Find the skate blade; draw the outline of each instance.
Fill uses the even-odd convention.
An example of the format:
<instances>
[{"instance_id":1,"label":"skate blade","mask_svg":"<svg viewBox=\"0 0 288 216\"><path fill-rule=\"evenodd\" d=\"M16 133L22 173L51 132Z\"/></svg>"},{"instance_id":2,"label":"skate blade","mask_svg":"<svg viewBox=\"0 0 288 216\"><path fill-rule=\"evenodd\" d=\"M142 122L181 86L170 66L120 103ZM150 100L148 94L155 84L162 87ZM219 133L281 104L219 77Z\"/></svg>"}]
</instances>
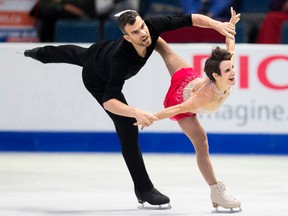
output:
<instances>
[{"instance_id":1,"label":"skate blade","mask_svg":"<svg viewBox=\"0 0 288 216\"><path fill-rule=\"evenodd\" d=\"M225 213L229 214L234 213L238 213L242 212L242 210L239 206L239 208L224 208L218 209L220 208L216 207L215 210L212 211L212 213Z\"/></svg>"},{"instance_id":2,"label":"skate blade","mask_svg":"<svg viewBox=\"0 0 288 216\"><path fill-rule=\"evenodd\" d=\"M147 210L167 210L172 208L173 207L169 204L171 203L159 205L150 205L148 204L144 205L144 203L137 207L138 209Z\"/></svg>"}]
</instances>

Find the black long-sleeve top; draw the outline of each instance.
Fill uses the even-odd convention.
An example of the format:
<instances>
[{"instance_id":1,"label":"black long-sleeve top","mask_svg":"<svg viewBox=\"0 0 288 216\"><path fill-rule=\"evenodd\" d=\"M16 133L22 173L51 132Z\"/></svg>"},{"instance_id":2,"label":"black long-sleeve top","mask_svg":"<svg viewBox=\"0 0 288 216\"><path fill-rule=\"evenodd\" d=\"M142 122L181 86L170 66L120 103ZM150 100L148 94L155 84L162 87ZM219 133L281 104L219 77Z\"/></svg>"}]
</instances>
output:
<instances>
[{"instance_id":1,"label":"black long-sleeve top","mask_svg":"<svg viewBox=\"0 0 288 216\"><path fill-rule=\"evenodd\" d=\"M184 27L188 27L192 26L192 22L191 15L179 15L175 16L167 16L151 18L144 20L150 32L152 43L147 49L146 56L143 58L138 55L132 44L121 37L117 40L105 41L93 44L87 49L79 47L76 52L70 47L65 46L60 48L58 47L48 46L38 49L36 59L44 63L66 63L75 64L83 67L82 75L84 84L92 95L101 95L102 103L103 103L113 98L121 100L122 96L122 89L125 81L138 73L140 69L144 66L146 62L151 55L157 42L158 37L164 32Z\"/></svg>"},{"instance_id":2,"label":"black long-sleeve top","mask_svg":"<svg viewBox=\"0 0 288 216\"><path fill-rule=\"evenodd\" d=\"M179 28L192 26L191 15L180 15L178 16L171 16L150 18L145 20L145 23L149 29L152 40L152 44L147 49L147 53L144 59L139 56L131 43L122 38L115 41L106 41L100 44L102 45L96 44L92 45L89 49L89 53L94 54L94 64L87 66L91 76L89 76L92 80L90 80L91 84L93 85L93 77L101 80L106 83L105 92L103 98L103 102L113 98L119 98L125 81L138 73L140 69L144 66L146 62L151 55L155 47L157 40L161 33Z\"/></svg>"}]
</instances>

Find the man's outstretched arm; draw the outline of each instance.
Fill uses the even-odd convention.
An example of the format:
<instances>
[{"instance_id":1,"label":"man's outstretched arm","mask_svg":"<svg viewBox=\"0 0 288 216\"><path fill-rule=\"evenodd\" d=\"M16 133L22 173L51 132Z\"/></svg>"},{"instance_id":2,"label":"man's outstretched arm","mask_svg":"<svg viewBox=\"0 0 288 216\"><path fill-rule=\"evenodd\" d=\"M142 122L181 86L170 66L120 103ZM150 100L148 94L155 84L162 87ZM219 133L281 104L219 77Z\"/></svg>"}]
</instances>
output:
<instances>
[{"instance_id":1,"label":"man's outstretched arm","mask_svg":"<svg viewBox=\"0 0 288 216\"><path fill-rule=\"evenodd\" d=\"M199 14L191 14L191 18L192 20L193 26L195 26L203 28L209 28L213 29L217 31L221 34L226 37L233 38L236 33L235 29L235 25L229 22L221 22L213 19L207 16Z\"/></svg>"},{"instance_id":2,"label":"man's outstretched arm","mask_svg":"<svg viewBox=\"0 0 288 216\"><path fill-rule=\"evenodd\" d=\"M143 126L140 128L142 129L145 127L150 126L153 122L158 120L158 118L154 115L152 114L137 108L127 105L120 101L116 99L111 99L103 103L103 105L104 109L114 114L122 116L135 118L138 124L134 124L136 125L134 126L139 125Z\"/></svg>"}]
</instances>

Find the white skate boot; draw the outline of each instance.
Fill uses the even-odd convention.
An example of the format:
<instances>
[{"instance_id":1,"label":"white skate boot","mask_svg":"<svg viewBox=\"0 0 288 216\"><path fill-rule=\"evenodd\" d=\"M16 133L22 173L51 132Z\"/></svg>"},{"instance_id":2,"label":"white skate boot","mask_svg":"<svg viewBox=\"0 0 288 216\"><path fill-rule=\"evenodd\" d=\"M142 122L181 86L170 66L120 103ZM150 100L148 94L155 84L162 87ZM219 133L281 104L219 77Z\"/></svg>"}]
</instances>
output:
<instances>
[{"instance_id":1,"label":"white skate boot","mask_svg":"<svg viewBox=\"0 0 288 216\"><path fill-rule=\"evenodd\" d=\"M234 209L235 208L239 208L237 211L241 211L241 203L226 191L226 186L221 182L217 182L219 183L210 186L211 190L211 194L210 195L213 206L214 207L216 208L216 211L218 211L218 207L220 206L226 209L230 209L230 211L235 211Z\"/></svg>"}]
</instances>

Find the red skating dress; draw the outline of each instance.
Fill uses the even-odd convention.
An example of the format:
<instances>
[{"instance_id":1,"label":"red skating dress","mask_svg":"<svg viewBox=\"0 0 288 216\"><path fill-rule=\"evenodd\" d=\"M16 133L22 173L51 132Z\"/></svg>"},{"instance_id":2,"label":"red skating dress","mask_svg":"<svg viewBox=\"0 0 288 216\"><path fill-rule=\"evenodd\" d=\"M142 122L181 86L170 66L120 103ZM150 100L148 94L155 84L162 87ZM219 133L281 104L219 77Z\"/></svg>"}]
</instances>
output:
<instances>
[{"instance_id":1,"label":"red skating dress","mask_svg":"<svg viewBox=\"0 0 288 216\"><path fill-rule=\"evenodd\" d=\"M183 91L184 89L187 85L189 83L193 80L199 77L200 77L200 75L194 71L194 69L190 67L186 68L182 68L180 69L172 75L171 79L171 83L165 98L164 103L163 103L165 108L179 104L183 103L184 101L184 96ZM172 120L178 121L186 117L192 116L197 114L190 112L186 112L188 113L181 113L170 118Z\"/></svg>"}]
</instances>

